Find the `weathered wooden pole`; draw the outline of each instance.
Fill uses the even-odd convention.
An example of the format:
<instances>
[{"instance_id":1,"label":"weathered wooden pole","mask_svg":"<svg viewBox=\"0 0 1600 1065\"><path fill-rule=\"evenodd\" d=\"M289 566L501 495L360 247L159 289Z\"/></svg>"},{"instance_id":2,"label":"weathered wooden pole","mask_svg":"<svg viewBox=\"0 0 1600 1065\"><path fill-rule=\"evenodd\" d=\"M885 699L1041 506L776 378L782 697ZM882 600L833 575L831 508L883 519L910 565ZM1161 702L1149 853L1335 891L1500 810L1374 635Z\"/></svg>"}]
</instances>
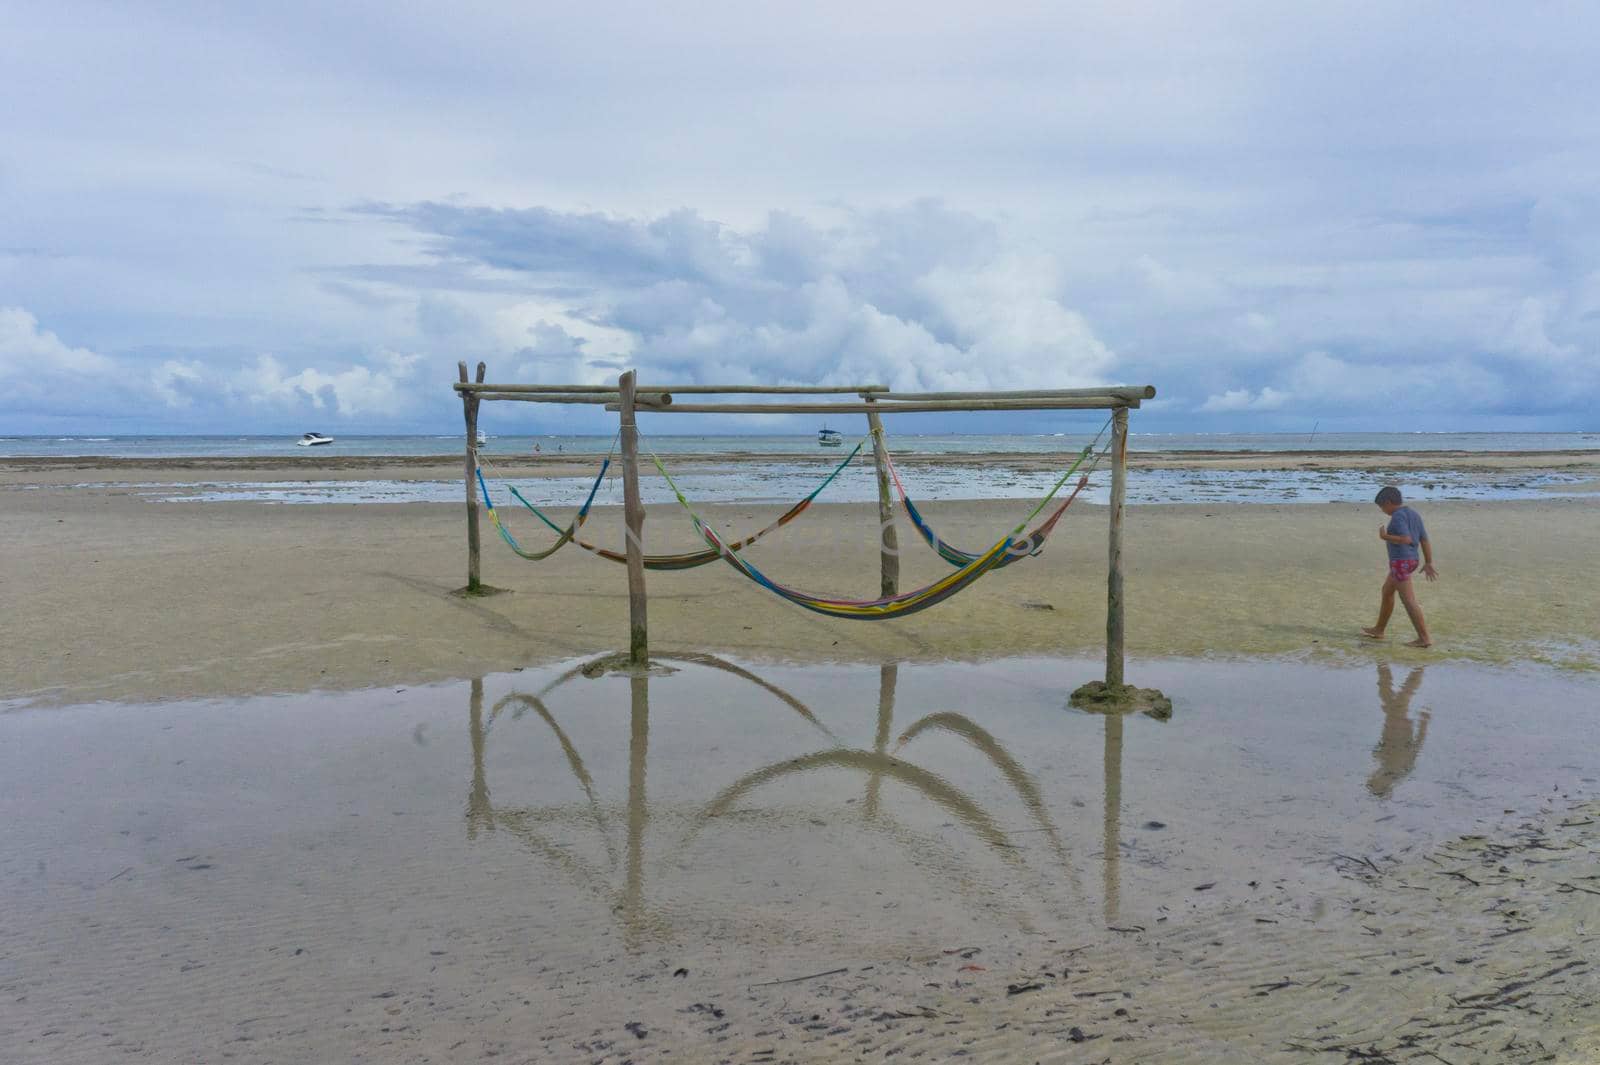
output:
<instances>
[{"instance_id":1,"label":"weathered wooden pole","mask_svg":"<svg viewBox=\"0 0 1600 1065\"><path fill-rule=\"evenodd\" d=\"M622 458L625 522L625 544L629 594L630 630L629 660L636 666L645 666L648 660L647 604L643 562L642 533L645 516L638 485L638 451L635 415L635 371L630 370L620 376L618 384L620 399L620 442Z\"/></svg>"},{"instance_id":2,"label":"weathered wooden pole","mask_svg":"<svg viewBox=\"0 0 1600 1065\"><path fill-rule=\"evenodd\" d=\"M881 546L880 573L880 592L883 597L894 596L898 590L898 548L892 501L890 494L886 447L880 418L875 411L869 411L866 415L872 440L878 490Z\"/></svg>"},{"instance_id":3,"label":"weathered wooden pole","mask_svg":"<svg viewBox=\"0 0 1600 1065\"><path fill-rule=\"evenodd\" d=\"M1105 684L1114 689L1124 684L1124 589L1122 556L1126 477L1128 411L1127 407L1118 407L1113 414L1111 448L1112 460L1112 478L1109 512L1109 566L1107 592L1106 652Z\"/></svg>"},{"instance_id":4,"label":"weathered wooden pole","mask_svg":"<svg viewBox=\"0 0 1600 1065\"><path fill-rule=\"evenodd\" d=\"M480 567L480 536L478 495L476 482L477 422L480 401L477 395L462 391L466 439L465 454L465 500L467 512L468 544L468 575L465 591L473 595L481 590ZM458 361L458 370L461 383L468 383L468 373L466 361ZM476 369L477 381L482 383L485 373L485 363L479 362Z\"/></svg>"}]
</instances>

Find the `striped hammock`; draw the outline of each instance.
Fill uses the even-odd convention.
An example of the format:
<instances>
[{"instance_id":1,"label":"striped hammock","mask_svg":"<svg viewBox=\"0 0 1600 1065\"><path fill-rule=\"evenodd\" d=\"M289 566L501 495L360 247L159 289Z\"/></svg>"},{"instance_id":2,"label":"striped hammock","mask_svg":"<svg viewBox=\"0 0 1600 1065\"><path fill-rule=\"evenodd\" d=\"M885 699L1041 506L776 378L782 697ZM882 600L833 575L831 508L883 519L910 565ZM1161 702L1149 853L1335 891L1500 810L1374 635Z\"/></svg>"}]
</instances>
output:
<instances>
[{"instance_id":1,"label":"striped hammock","mask_svg":"<svg viewBox=\"0 0 1600 1065\"><path fill-rule=\"evenodd\" d=\"M1050 503L1077 468L1077 463L1057 481L1048 494L1015 528L986 551L947 576L925 587L891 596L867 600L838 599L811 594L779 584L723 542L693 508L659 458L652 451L651 457L703 539L733 568L748 579L797 606L831 617L853 620L881 620L909 615L939 604L966 589L991 570L997 568L1009 553L1039 549L1065 510L1086 485L1089 477L1085 473L1060 508L1036 533L1042 532L1036 544L1031 536L1019 537L1028 524Z\"/></svg>"},{"instance_id":2,"label":"striped hammock","mask_svg":"<svg viewBox=\"0 0 1600 1065\"><path fill-rule=\"evenodd\" d=\"M926 543L946 561L955 567L964 567L980 557L979 553L965 551L943 540L931 527L907 493L886 446L881 451L908 518ZM995 568L1000 568L1040 553L1046 540L1072 501L1074 493L1053 512L1048 518L1025 537ZM1100 439L1098 434L1094 441L1084 447L1065 475L1069 478L1092 453L1095 443ZM1085 474L1091 473L1098 463L1097 459Z\"/></svg>"},{"instance_id":3,"label":"striped hammock","mask_svg":"<svg viewBox=\"0 0 1600 1065\"><path fill-rule=\"evenodd\" d=\"M547 558L569 542L602 558L625 565L627 558L625 552L603 548L579 538L576 533L586 519L592 502L610 464L608 455L584 504L574 521L566 529L557 525L537 507L530 503L514 485L508 491L525 507L558 534L558 540L543 552L529 552L521 548L503 524L492 503L480 468L477 474L485 504L495 528L515 553L524 558L535 561ZM725 546L727 551L738 552L799 517L861 452L867 442L862 439L810 494L792 506L765 528ZM690 552L644 556L644 568L657 571L687 570L716 561L724 548L718 546Z\"/></svg>"}]
</instances>

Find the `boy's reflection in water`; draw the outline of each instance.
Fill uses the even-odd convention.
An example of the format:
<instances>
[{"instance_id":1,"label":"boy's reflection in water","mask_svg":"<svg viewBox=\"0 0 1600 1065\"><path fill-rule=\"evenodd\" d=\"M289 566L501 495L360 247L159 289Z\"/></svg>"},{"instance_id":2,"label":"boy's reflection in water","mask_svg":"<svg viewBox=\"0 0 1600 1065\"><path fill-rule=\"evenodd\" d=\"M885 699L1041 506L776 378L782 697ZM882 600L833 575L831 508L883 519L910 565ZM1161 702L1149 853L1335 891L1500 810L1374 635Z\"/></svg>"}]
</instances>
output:
<instances>
[{"instance_id":1,"label":"boy's reflection in water","mask_svg":"<svg viewBox=\"0 0 1600 1065\"><path fill-rule=\"evenodd\" d=\"M1377 668L1378 693L1384 716L1383 732L1373 752L1378 765L1367 781L1368 790L1379 799L1389 799L1395 785L1411 773L1422 747L1430 718L1429 710L1420 710L1415 725L1409 716L1411 701L1422 683L1424 667L1412 668L1398 690L1394 686L1391 670L1387 663L1378 663Z\"/></svg>"}]
</instances>

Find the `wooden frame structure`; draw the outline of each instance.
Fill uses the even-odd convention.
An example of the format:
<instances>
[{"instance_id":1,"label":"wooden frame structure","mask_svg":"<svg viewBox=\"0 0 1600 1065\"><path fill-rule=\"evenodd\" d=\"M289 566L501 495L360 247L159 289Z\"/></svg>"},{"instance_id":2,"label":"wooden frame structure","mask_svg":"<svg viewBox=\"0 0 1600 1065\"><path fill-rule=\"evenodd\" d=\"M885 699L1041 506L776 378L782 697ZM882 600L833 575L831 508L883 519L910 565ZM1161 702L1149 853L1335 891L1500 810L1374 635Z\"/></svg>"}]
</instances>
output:
<instances>
[{"instance_id":1,"label":"wooden frame structure","mask_svg":"<svg viewBox=\"0 0 1600 1065\"><path fill-rule=\"evenodd\" d=\"M1117 386L1048 390L895 393L881 385L813 387L801 386L720 385L640 386L632 369L620 375L616 386L598 385L485 383L485 363L477 363L475 379L469 381L467 363L459 362L459 380L453 387L462 398L466 433L465 481L468 528L468 595L481 591L479 514L475 483L478 407L485 400L598 405L619 414L630 616L629 660L640 666L648 660L647 602L643 561L644 509L638 488L638 413L865 414L871 429L879 495L882 595L891 596L898 590L898 554L881 421L882 414L958 411L1112 410L1110 519L1108 562L1105 683L1109 689L1124 689L1124 607L1122 541L1125 508L1128 413L1156 395L1154 386ZM852 396L850 401L677 402L677 396Z\"/></svg>"}]
</instances>

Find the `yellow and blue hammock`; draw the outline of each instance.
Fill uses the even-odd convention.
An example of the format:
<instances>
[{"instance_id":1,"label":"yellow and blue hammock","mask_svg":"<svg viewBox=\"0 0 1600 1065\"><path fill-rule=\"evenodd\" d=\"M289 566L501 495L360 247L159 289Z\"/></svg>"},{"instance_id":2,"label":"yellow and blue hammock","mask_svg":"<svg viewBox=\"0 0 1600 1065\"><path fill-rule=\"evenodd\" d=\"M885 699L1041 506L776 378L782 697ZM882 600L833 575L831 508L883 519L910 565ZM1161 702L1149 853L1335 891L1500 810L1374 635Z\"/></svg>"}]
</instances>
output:
<instances>
[{"instance_id":1,"label":"yellow and blue hammock","mask_svg":"<svg viewBox=\"0 0 1600 1065\"><path fill-rule=\"evenodd\" d=\"M910 521L927 544L947 562L956 567L965 567L980 557L980 553L966 551L943 540L931 527L908 494L885 445L883 455L903 507ZM1046 540L1076 495L1076 491L1043 522L1018 543L1017 547L993 567L997 569L1039 554ZM1070 477L1090 454L1098 437L1085 447L1065 476Z\"/></svg>"},{"instance_id":2,"label":"yellow and blue hammock","mask_svg":"<svg viewBox=\"0 0 1600 1065\"><path fill-rule=\"evenodd\" d=\"M611 461L608 453L585 501L572 523L563 529L524 497L515 486L509 488L510 494L558 534L558 540L543 551L529 551L523 548L503 523L492 501L481 467L475 469L487 512L500 536L516 554L533 562L548 558L570 542L604 559L623 564L627 562L626 553L603 548L578 538L577 532L585 521ZM866 443L862 439L810 494L789 508L772 523L755 533L726 545L728 551L740 551L800 516L861 452ZM656 571L686 570L714 562L720 557L723 547L719 546L691 552L644 556L644 568Z\"/></svg>"},{"instance_id":3,"label":"yellow and blue hammock","mask_svg":"<svg viewBox=\"0 0 1600 1065\"><path fill-rule=\"evenodd\" d=\"M1088 446L1038 505L1013 529L984 553L974 556L957 571L920 589L869 600L850 600L815 595L779 584L728 545L700 518L655 453L650 456L702 537L712 549L741 575L795 605L826 616L852 620L880 620L904 616L932 607L958 594L1009 558L1036 553L1071 503L1088 483L1087 471L1055 513L1031 535L1019 537L1023 530L1053 499L1091 452Z\"/></svg>"}]
</instances>

